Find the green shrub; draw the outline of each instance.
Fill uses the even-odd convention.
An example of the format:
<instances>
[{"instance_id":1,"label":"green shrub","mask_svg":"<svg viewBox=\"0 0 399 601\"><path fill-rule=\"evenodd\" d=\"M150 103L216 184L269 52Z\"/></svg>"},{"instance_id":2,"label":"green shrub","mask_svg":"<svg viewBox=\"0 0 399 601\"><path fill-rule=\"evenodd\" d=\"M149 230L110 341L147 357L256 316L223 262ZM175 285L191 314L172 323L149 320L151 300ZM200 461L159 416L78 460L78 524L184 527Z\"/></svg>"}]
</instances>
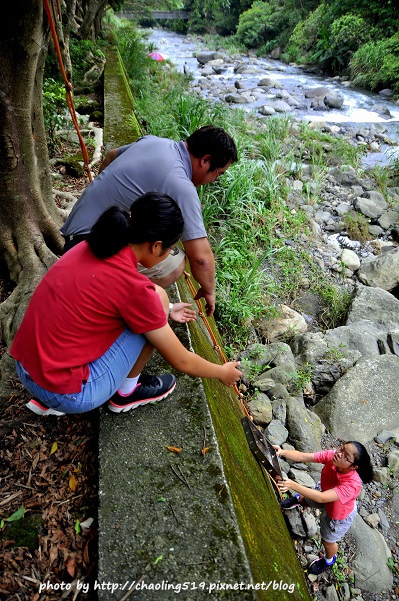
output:
<instances>
[{"instance_id":1,"label":"green shrub","mask_svg":"<svg viewBox=\"0 0 399 601\"><path fill-rule=\"evenodd\" d=\"M290 45L298 49L298 52L309 52L314 48L322 30L322 28L328 26L333 20L330 14L330 10L323 2L317 9L308 14L305 20L299 22L295 27L289 40Z\"/></svg>"},{"instance_id":2,"label":"green shrub","mask_svg":"<svg viewBox=\"0 0 399 601\"><path fill-rule=\"evenodd\" d=\"M259 47L276 38L286 28L288 21L288 15L280 8L273 6L268 2L264 2L260 0L255 0L251 8L241 14L240 16L236 34L239 41L249 48L254 48Z\"/></svg>"},{"instance_id":3,"label":"green shrub","mask_svg":"<svg viewBox=\"0 0 399 601\"><path fill-rule=\"evenodd\" d=\"M46 78L43 83L43 110L45 127L47 134L47 139L50 155L52 154L59 144L59 141L56 132L70 123L70 119L67 107L65 87L63 83L58 82L51 78Z\"/></svg>"},{"instance_id":4,"label":"green shrub","mask_svg":"<svg viewBox=\"0 0 399 601\"><path fill-rule=\"evenodd\" d=\"M81 82L85 74L93 65L98 59L103 61L105 60L105 56L101 48L102 41L94 42L91 40L81 40L71 37L69 44L70 57L73 68L73 80L76 82Z\"/></svg>"},{"instance_id":5,"label":"green shrub","mask_svg":"<svg viewBox=\"0 0 399 601\"><path fill-rule=\"evenodd\" d=\"M352 57L350 63L351 73L355 83L359 85L367 87L373 90L385 87L392 87L395 93L399 95L399 33L389 38L377 41L371 41L360 47Z\"/></svg>"}]
</instances>

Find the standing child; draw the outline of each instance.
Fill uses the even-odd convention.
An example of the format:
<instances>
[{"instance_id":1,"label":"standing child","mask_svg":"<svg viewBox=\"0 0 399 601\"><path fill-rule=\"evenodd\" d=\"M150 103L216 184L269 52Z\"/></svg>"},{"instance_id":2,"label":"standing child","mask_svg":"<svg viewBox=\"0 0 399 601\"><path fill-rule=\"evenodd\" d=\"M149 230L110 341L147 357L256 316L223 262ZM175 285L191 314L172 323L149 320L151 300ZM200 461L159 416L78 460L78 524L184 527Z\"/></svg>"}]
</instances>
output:
<instances>
[{"instance_id":1,"label":"standing child","mask_svg":"<svg viewBox=\"0 0 399 601\"><path fill-rule=\"evenodd\" d=\"M373 472L369 454L361 442L351 441L342 444L337 450L332 449L314 453L307 453L294 450L287 450L275 445L277 455L296 462L312 462L324 464L321 474L321 480L314 489L302 485L290 479L286 479L277 483L279 488L282 493L292 490L296 492L294 496L284 500L281 505L284 510L291 509L300 505L320 508L323 510L320 520L320 531L325 553L323 557L312 562L309 567L309 572L313 574L320 574L335 563L337 557L338 543L351 526L357 511L356 500L360 493L363 484L371 481L373 477Z\"/></svg>"}]
</instances>

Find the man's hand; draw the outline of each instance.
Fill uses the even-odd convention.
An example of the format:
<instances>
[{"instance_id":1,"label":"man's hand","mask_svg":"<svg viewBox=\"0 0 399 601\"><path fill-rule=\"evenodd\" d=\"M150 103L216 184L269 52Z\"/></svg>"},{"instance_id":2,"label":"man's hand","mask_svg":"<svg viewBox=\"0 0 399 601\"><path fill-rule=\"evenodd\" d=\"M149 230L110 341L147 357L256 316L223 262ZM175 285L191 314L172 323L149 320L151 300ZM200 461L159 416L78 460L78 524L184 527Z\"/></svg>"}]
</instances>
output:
<instances>
[{"instance_id":1,"label":"man's hand","mask_svg":"<svg viewBox=\"0 0 399 601\"><path fill-rule=\"evenodd\" d=\"M194 300L199 300L200 298L204 298L206 302L205 307L207 316L212 316L215 310L215 295L214 293L210 294L206 293L206 292L203 288L199 288L198 292L194 298Z\"/></svg>"},{"instance_id":2,"label":"man's hand","mask_svg":"<svg viewBox=\"0 0 399 601\"><path fill-rule=\"evenodd\" d=\"M196 312L192 309L192 305L188 303L174 303L172 310L170 314L171 319L179 323L187 323L195 320L197 316Z\"/></svg>"}]
</instances>

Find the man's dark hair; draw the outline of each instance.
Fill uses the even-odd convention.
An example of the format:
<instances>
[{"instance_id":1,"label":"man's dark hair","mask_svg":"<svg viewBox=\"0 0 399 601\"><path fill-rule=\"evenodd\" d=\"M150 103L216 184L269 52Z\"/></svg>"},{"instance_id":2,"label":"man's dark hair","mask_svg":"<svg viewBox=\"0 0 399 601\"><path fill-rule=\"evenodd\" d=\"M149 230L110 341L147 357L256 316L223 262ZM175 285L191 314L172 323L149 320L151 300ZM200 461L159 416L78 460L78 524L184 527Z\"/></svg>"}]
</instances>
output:
<instances>
[{"instance_id":1,"label":"man's dark hair","mask_svg":"<svg viewBox=\"0 0 399 601\"><path fill-rule=\"evenodd\" d=\"M200 158L206 155L211 155L210 171L223 167L230 162L232 163L237 162L237 149L233 139L223 128L209 125L201 127L187 138L188 151L196 158Z\"/></svg>"}]
</instances>

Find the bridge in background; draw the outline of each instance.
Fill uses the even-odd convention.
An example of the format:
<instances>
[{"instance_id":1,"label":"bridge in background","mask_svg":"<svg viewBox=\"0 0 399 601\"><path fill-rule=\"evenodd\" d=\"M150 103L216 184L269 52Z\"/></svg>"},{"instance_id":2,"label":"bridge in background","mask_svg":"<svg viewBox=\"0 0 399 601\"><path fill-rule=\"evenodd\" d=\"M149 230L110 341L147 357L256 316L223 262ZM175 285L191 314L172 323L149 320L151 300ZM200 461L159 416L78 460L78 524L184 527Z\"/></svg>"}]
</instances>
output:
<instances>
[{"instance_id":1,"label":"bridge in background","mask_svg":"<svg viewBox=\"0 0 399 601\"><path fill-rule=\"evenodd\" d=\"M189 17L189 11L152 11L147 13L141 12L126 11L118 13L119 17L130 19L136 19L142 17L142 18L151 16L154 19L178 19L187 20Z\"/></svg>"}]
</instances>

